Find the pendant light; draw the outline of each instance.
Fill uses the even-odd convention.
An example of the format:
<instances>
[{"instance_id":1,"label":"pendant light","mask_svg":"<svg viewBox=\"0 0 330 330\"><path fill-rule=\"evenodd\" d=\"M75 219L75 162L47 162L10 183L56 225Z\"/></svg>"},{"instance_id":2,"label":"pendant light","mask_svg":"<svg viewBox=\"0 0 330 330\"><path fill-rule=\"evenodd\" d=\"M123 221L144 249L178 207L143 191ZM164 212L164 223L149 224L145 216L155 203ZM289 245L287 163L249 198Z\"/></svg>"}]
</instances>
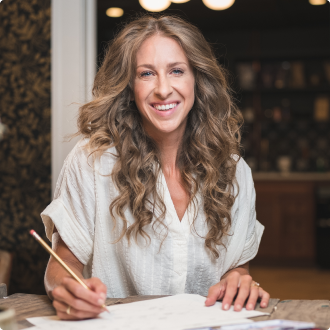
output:
<instances>
[{"instance_id":1,"label":"pendant light","mask_svg":"<svg viewBox=\"0 0 330 330\"><path fill-rule=\"evenodd\" d=\"M191 0L171 0L172 3L185 3Z\"/></svg>"},{"instance_id":2,"label":"pendant light","mask_svg":"<svg viewBox=\"0 0 330 330\"><path fill-rule=\"evenodd\" d=\"M326 4L326 0L309 0L309 3L312 5L321 5Z\"/></svg>"},{"instance_id":3,"label":"pendant light","mask_svg":"<svg viewBox=\"0 0 330 330\"><path fill-rule=\"evenodd\" d=\"M145 9L148 11L153 12L158 12L162 11L166 9L170 6L171 2L170 0L139 0L140 5Z\"/></svg>"},{"instance_id":4,"label":"pendant light","mask_svg":"<svg viewBox=\"0 0 330 330\"><path fill-rule=\"evenodd\" d=\"M224 10L230 7L234 4L235 0L202 0L205 5L209 8L213 10Z\"/></svg>"},{"instance_id":5,"label":"pendant light","mask_svg":"<svg viewBox=\"0 0 330 330\"><path fill-rule=\"evenodd\" d=\"M124 13L123 9L121 8L115 7L111 7L106 10L106 15L109 17L121 17Z\"/></svg>"}]
</instances>

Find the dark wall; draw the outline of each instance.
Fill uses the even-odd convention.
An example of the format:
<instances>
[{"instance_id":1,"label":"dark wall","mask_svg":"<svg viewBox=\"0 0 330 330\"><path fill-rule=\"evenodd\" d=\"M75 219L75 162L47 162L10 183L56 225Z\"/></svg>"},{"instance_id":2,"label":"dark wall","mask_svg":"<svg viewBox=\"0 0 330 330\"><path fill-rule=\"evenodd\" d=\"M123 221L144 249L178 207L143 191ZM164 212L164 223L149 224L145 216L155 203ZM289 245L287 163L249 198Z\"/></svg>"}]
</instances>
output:
<instances>
[{"instance_id":1,"label":"dark wall","mask_svg":"<svg viewBox=\"0 0 330 330\"><path fill-rule=\"evenodd\" d=\"M9 293L21 292L32 293L44 293L43 278L48 256L29 235L29 230L34 229L39 233L44 235L44 228L40 218L41 211L50 203L51 191L51 176L50 167L51 163L50 104L50 0L3 0L0 4L0 114L2 122L8 126L9 132L5 138L0 143L0 249L13 252L14 258Z\"/></svg>"}]
</instances>

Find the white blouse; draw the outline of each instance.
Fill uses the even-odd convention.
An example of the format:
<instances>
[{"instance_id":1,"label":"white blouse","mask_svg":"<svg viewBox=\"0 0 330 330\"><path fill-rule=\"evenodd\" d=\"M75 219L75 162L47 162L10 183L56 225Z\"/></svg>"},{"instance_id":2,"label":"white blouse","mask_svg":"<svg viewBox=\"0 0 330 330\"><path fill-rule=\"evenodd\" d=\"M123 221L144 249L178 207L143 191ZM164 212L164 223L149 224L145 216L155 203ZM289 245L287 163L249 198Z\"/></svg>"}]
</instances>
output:
<instances>
[{"instance_id":1,"label":"white blouse","mask_svg":"<svg viewBox=\"0 0 330 330\"><path fill-rule=\"evenodd\" d=\"M163 242L163 226L157 226L155 233L149 225L145 230L152 240L148 242L139 235L137 244L132 238L129 244L125 236L119 242L114 243L121 233L122 223L118 217L116 229L109 211L109 206L118 193L109 175L116 161L114 148L110 149L93 163L93 157L88 157L88 151L82 148L89 141L83 138L74 148L66 159L57 183L54 200L41 214L46 230L47 237L51 242L53 229L55 225L61 237L72 252L84 266L84 277L98 277L107 287L107 296L121 298L133 295L170 295L184 293L192 293L206 296L210 286L216 284L227 271L245 263L254 258L257 253L264 227L256 220L255 203L255 191L250 168L242 158L237 165L236 176L239 186L239 193L231 210L232 220L230 235L226 236L224 241L226 248L219 247L220 257L215 260L204 244L204 238L208 231L202 205L202 196L198 195L195 202L197 215L195 222L195 231L191 225L195 208L190 203L180 223L164 177L161 171L157 186L166 206L166 215L164 221L168 228L167 236ZM133 223L134 219L128 207L124 213L129 223Z\"/></svg>"}]
</instances>

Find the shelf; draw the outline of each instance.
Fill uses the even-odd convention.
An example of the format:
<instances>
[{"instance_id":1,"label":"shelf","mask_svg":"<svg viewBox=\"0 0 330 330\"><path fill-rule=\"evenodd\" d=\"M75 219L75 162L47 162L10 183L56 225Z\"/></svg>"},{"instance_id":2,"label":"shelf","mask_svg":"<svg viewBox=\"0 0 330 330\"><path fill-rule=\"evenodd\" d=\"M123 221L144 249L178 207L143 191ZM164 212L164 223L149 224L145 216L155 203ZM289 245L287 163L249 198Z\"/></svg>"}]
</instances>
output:
<instances>
[{"instance_id":1,"label":"shelf","mask_svg":"<svg viewBox=\"0 0 330 330\"><path fill-rule=\"evenodd\" d=\"M290 89L286 88L280 89L273 88L269 89L264 88L251 90L241 90L236 93L240 93L248 94L255 93L268 93L272 94L281 93L329 93L330 95L330 85L329 87L319 88L314 88L294 89Z\"/></svg>"},{"instance_id":2,"label":"shelf","mask_svg":"<svg viewBox=\"0 0 330 330\"><path fill-rule=\"evenodd\" d=\"M318 173L320 172L291 172L287 173L273 172L254 172L252 173L254 181L329 181L330 183L330 172Z\"/></svg>"}]
</instances>

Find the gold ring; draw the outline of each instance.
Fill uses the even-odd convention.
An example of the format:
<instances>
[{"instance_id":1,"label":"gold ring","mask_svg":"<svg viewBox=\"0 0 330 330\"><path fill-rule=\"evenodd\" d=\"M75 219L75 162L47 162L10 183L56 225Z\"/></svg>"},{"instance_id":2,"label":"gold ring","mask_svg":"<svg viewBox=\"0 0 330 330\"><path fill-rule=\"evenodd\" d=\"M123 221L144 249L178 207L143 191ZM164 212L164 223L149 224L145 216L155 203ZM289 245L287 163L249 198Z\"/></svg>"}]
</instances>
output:
<instances>
[{"instance_id":1,"label":"gold ring","mask_svg":"<svg viewBox=\"0 0 330 330\"><path fill-rule=\"evenodd\" d=\"M69 304L66 310L66 312L69 316L70 315L70 311L71 307Z\"/></svg>"},{"instance_id":2,"label":"gold ring","mask_svg":"<svg viewBox=\"0 0 330 330\"><path fill-rule=\"evenodd\" d=\"M251 285L251 287L255 287L254 286L260 287L260 284L256 282L253 282Z\"/></svg>"}]
</instances>

